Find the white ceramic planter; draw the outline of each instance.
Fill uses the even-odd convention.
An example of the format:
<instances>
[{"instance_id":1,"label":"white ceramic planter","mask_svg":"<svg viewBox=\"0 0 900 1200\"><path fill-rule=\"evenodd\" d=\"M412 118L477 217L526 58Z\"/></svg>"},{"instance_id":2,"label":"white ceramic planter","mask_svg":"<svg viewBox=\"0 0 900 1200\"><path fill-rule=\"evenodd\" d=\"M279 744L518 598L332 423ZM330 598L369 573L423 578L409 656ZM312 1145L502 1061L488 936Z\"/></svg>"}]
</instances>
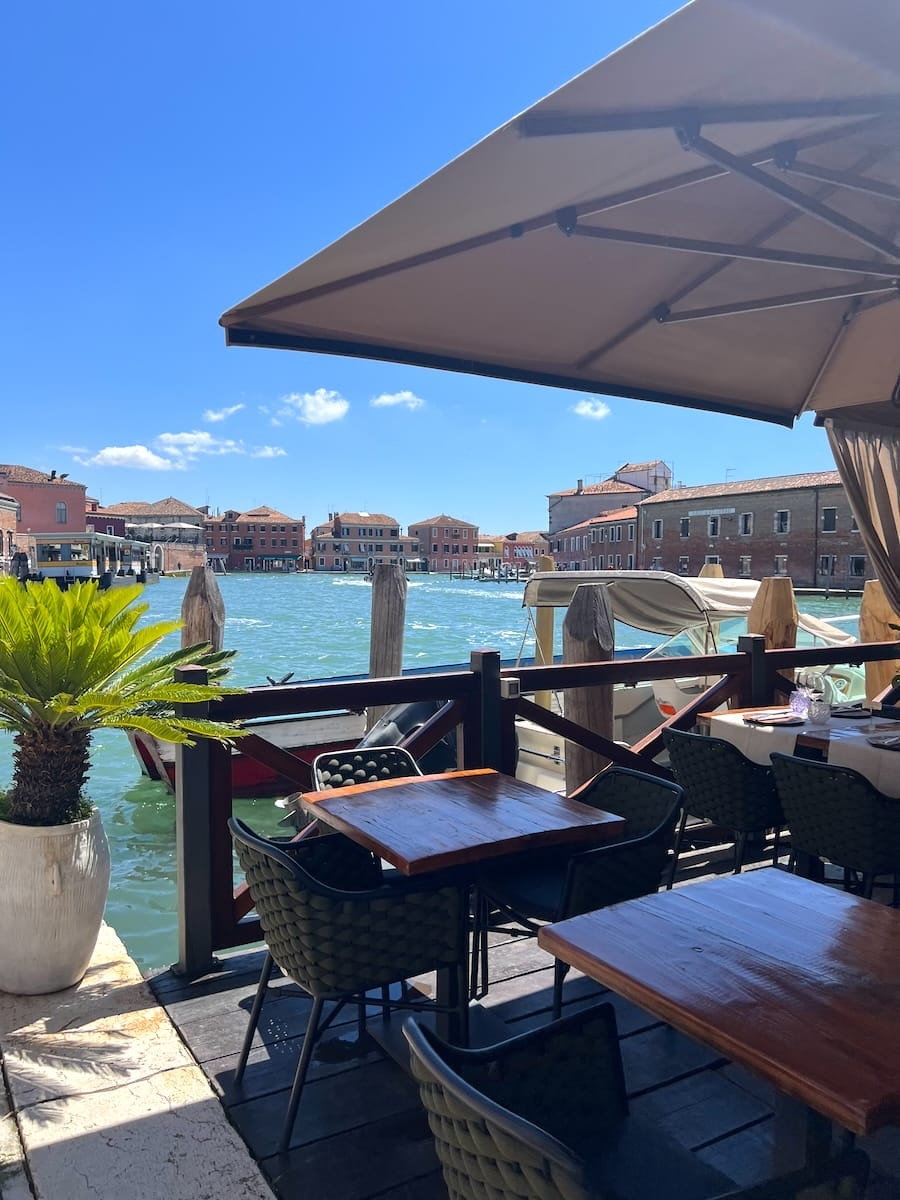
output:
<instances>
[{"instance_id":1,"label":"white ceramic planter","mask_svg":"<svg viewBox=\"0 0 900 1200\"><path fill-rule=\"evenodd\" d=\"M95 811L89 819L65 825L45 827L26 826L0 821L0 887L3 899L0 905L0 991L21 994L41 994L60 990L78 982L86 971L97 940L109 887L110 867L109 847L99 812Z\"/></svg>"}]
</instances>

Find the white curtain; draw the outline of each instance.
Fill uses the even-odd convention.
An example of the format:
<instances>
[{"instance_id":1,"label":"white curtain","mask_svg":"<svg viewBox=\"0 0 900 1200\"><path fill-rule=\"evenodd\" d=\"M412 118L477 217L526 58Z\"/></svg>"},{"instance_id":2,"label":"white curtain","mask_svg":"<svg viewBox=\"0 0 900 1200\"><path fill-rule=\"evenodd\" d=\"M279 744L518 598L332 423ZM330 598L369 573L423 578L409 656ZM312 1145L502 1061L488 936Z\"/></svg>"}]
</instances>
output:
<instances>
[{"instance_id":1,"label":"white curtain","mask_svg":"<svg viewBox=\"0 0 900 1200\"><path fill-rule=\"evenodd\" d=\"M838 469L876 575L894 612L900 613L900 429L869 427L849 428L828 418L825 427Z\"/></svg>"}]
</instances>

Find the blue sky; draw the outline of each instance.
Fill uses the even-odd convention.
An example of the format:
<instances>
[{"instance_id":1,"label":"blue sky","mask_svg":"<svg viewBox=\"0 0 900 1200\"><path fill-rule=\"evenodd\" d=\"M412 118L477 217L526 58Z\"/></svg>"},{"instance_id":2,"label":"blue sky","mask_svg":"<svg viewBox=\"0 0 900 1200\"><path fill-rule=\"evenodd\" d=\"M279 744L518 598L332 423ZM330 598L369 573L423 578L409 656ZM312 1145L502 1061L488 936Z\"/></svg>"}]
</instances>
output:
<instances>
[{"instance_id":1,"label":"blue sky","mask_svg":"<svg viewBox=\"0 0 900 1200\"><path fill-rule=\"evenodd\" d=\"M336 0L326 4L157 1L153 4L36 2L6 9L0 64L3 258L0 297L0 384L4 461L69 472L105 503L174 495L190 503L243 509L266 503L315 524L335 509L385 511L406 525L442 510L495 533L546 526L548 492L605 477L624 461L663 458L686 485L834 467L824 435L805 418L795 430L613 398L602 418L577 411L585 396L393 365L277 351L225 348L220 313L344 233L499 125L674 9L673 3L633 0L627 5L572 0L561 9L534 0L374 5Z\"/></svg>"}]
</instances>

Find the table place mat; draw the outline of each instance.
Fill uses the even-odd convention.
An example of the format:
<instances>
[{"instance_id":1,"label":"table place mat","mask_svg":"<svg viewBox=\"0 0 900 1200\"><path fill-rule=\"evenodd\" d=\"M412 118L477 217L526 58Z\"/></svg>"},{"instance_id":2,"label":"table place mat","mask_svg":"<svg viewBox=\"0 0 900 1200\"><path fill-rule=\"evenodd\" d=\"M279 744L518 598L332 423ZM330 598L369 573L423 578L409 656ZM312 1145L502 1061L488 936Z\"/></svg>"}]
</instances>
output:
<instances>
[{"instance_id":1,"label":"table place mat","mask_svg":"<svg viewBox=\"0 0 900 1200\"><path fill-rule=\"evenodd\" d=\"M860 720L868 720L871 716L870 710L854 705L848 705L846 706L833 706L831 712L831 717Z\"/></svg>"},{"instance_id":2,"label":"table place mat","mask_svg":"<svg viewBox=\"0 0 900 1200\"><path fill-rule=\"evenodd\" d=\"M882 748L871 744L869 738L876 735L865 735L862 730L855 730L858 736L854 737L833 738L829 740L827 758L828 764L853 770L866 777L881 793L895 799L900 799L900 771L898 761L893 755L879 752Z\"/></svg>"}]
</instances>

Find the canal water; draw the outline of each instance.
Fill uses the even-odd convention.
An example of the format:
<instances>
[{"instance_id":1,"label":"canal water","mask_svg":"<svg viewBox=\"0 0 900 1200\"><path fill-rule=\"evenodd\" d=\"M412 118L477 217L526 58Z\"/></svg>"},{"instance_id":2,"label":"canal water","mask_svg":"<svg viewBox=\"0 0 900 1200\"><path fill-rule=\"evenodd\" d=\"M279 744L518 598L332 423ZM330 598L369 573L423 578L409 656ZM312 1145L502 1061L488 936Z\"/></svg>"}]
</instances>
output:
<instances>
[{"instance_id":1,"label":"canal water","mask_svg":"<svg viewBox=\"0 0 900 1200\"><path fill-rule=\"evenodd\" d=\"M226 609L225 645L238 651L231 678L241 685L260 684L292 674L292 682L368 671L371 587L363 578L322 575L243 574L218 578ZM124 734L107 730L94 738L89 792L102 813L111 848L112 879L106 916L143 970L167 965L176 959L174 799L162 784L143 779ZM409 579L404 668L467 662L472 649L496 649L504 659L533 655L535 642L522 605L523 584L480 582L428 576ZM179 617L186 579L164 578L143 593L150 607L147 621ZM271 800L235 800L235 810L261 832L275 832L277 817ZM858 610L858 600L803 598L802 609L825 618ZM624 627L616 633L618 646L652 645L657 639ZM0 788L9 785L11 738L0 734Z\"/></svg>"}]
</instances>

